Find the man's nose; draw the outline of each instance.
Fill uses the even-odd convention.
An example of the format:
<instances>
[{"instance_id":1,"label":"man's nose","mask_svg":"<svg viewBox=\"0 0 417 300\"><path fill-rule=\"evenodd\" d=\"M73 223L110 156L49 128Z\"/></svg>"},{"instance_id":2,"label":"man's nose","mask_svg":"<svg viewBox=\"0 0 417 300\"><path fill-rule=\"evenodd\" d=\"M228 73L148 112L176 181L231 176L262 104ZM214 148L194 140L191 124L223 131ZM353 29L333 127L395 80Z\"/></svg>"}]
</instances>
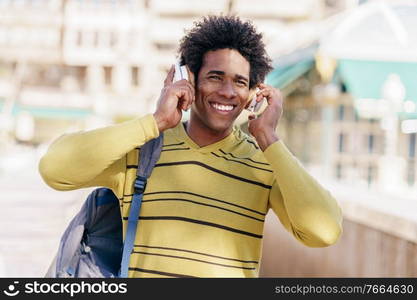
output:
<instances>
[{"instance_id":1,"label":"man's nose","mask_svg":"<svg viewBox=\"0 0 417 300\"><path fill-rule=\"evenodd\" d=\"M224 97L225 98L229 99L233 98L237 96L237 93L234 86L233 87L233 83L229 81L225 81L218 92L218 94Z\"/></svg>"}]
</instances>

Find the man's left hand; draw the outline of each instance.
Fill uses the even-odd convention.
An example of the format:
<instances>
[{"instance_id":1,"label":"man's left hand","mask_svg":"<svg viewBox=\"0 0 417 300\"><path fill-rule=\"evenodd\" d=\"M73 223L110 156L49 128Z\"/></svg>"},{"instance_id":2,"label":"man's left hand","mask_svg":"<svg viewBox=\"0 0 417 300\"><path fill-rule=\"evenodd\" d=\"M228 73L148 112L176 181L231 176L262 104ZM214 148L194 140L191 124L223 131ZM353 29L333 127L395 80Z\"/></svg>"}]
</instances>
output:
<instances>
[{"instance_id":1,"label":"man's left hand","mask_svg":"<svg viewBox=\"0 0 417 300\"><path fill-rule=\"evenodd\" d=\"M251 135L254 136L258 144L263 152L270 145L275 142L279 140L279 139L275 131L279 121L282 115L283 109L283 99L280 91L277 89L265 84L259 84L259 88L260 90L257 94L257 102L261 101L264 96L267 101L268 105L261 115L257 117L253 114L249 116L249 124L248 128Z\"/></svg>"}]
</instances>

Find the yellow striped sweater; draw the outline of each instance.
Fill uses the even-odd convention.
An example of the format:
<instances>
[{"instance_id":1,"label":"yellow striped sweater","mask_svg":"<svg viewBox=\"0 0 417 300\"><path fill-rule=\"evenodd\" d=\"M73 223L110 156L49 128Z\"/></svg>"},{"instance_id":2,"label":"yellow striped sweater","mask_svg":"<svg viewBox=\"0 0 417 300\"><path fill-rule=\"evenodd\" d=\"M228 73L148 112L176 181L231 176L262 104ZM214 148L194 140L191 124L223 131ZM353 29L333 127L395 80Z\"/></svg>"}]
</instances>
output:
<instances>
[{"instance_id":1,"label":"yellow striped sweater","mask_svg":"<svg viewBox=\"0 0 417 300\"><path fill-rule=\"evenodd\" d=\"M161 156L148 182L141 209L134 249L129 266L129 277L257 277L260 265L264 220L267 212L271 207L285 228L304 244L311 247L324 247L335 243L341 232L341 211L335 199L308 174L280 140L262 152L252 138L236 128L224 139L208 146L200 147L189 138L181 122L176 127L165 131ZM112 189L120 200L124 231L132 197L140 147L147 141L160 135L152 114L133 120L99 129L63 135L54 142L40 161L39 170L46 183L56 190L68 190L96 186L104 186Z\"/></svg>"}]
</instances>

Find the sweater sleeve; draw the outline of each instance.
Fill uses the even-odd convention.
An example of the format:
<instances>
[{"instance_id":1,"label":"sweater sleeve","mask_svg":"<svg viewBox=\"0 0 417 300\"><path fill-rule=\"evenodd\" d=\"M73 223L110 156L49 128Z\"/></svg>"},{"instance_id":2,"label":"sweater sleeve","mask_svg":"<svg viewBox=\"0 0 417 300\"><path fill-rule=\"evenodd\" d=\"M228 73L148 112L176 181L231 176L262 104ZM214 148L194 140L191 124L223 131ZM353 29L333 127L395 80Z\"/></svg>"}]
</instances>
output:
<instances>
[{"instance_id":1,"label":"sweater sleeve","mask_svg":"<svg viewBox=\"0 0 417 300\"><path fill-rule=\"evenodd\" d=\"M334 244L338 239L342 231L342 212L337 202L328 191L321 186L302 166L281 141L278 141L269 146L264 153L265 157L271 165L273 169L275 179L270 194L269 205L278 217L285 228L293 234L295 238L305 245L311 247L325 247Z\"/></svg>"},{"instance_id":2,"label":"sweater sleeve","mask_svg":"<svg viewBox=\"0 0 417 300\"><path fill-rule=\"evenodd\" d=\"M83 131L75 133L63 135L53 142L48 149L47 153L42 157L39 163L39 172L46 183L51 187L58 190L71 190L88 187L97 186L104 186L113 189L118 195L119 184L125 181L120 178L125 176L126 164L126 154L136 147L140 146L159 135L158 127L152 114L144 117L135 119L114 125L89 131Z\"/></svg>"}]
</instances>

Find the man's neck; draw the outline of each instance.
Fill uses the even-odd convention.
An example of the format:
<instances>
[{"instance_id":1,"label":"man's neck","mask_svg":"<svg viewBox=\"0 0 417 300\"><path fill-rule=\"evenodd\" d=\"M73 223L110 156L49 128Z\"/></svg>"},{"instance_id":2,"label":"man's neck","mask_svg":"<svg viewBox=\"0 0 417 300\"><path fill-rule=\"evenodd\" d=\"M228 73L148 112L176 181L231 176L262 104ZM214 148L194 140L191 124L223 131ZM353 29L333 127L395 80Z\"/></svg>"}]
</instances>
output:
<instances>
[{"instance_id":1,"label":"man's neck","mask_svg":"<svg viewBox=\"0 0 417 300\"><path fill-rule=\"evenodd\" d=\"M231 133L231 129L220 132L211 130L211 129L200 123L194 122L190 119L186 124L186 131L188 135L199 147L203 147L217 142L225 138Z\"/></svg>"}]
</instances>

